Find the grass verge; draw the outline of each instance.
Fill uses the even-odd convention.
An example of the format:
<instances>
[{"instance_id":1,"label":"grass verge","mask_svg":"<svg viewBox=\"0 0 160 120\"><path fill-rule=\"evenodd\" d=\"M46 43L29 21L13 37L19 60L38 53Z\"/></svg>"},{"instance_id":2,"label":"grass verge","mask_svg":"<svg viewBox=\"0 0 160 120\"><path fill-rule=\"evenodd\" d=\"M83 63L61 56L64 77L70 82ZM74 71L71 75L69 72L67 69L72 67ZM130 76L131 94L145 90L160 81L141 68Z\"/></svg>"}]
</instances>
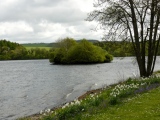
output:
<instances>
[{"instance_id":1,"label":"grass verge","mask_svg":"<svg viewBox=\"0 0 160 120\"><path fill-rule=\"evenodd\" d=\"M41 115L28 117L29 118L23 118L19 120L75 120L122 120L120 119L129 120L146 120L150 119L155 120L159 120L160 118L160 77L154 76L148 78L133 79L129 79L126 81L115 85L109 86L100 90L99 89L97 94L97 92L92 92L82 97L84 99L77 99L70 103L66 103L65 105L60 108L53 111L49 110L43 111L41 111Z\"/></svg>"}]
</instances>

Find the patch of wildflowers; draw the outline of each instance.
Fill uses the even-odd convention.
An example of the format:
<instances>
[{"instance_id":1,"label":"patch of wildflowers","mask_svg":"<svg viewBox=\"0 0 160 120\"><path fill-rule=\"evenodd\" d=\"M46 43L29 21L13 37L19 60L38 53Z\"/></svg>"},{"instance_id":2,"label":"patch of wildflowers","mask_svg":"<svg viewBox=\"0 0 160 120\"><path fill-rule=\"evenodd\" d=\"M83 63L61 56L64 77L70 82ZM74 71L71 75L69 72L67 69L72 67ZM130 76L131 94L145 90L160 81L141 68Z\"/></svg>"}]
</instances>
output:
<instances>
[{"instance_id":1,"label":"patch of wildflowers","mask_svg":"<svg viewBox=\"0 0 160 120\"><path fill-rule=\"evenodd\" d=\"M116 86L115 87L111 92L110 95L111 97L115 97L120 96L120 95L129 93L129 91L139 88L141 86L145 85L145 83L140 83L142 84L137 83L133 83L128 85L126 84L119 84Z\"/></svg>"},{"instance_id":2,"label":"patch of wildflowers","mask_svg":"<svg viewBox=\"0 0 160 120\"><path fill-rule=\"evenodd\" d=\"M82 101L80 101L77 99L76 98L73 102L67 103L63 106L62 105L62 109L66 109L64 108L72 106L76 105L80 105Z\"/></svg>"}]
</instances>

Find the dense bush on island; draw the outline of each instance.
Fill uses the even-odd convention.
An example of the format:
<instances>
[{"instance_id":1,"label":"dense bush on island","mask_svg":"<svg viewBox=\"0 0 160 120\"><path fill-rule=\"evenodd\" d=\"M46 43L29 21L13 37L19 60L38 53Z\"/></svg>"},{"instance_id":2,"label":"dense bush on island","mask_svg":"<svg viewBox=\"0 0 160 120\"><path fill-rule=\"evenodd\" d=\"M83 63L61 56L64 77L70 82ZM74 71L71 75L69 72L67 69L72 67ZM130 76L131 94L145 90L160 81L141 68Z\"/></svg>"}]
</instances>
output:
<instances>
[{"instance_id":1,"label":"dense bush on island","mask_svg":"<svg viewBox=\"0 0 160 120\"><path fill-rule=\"evenodd\" d=\"M107 51L106 51L100 47L96 46L89 42L85 39L81 40L78 44L74 39L70 38L66 38L59 41L58 44L59 47L53 51L50 55L50 61L51 63L60 64L81 64L98 63L111 62L113 59L112 55L108 54Z\"/></svg>"}]
</instances>

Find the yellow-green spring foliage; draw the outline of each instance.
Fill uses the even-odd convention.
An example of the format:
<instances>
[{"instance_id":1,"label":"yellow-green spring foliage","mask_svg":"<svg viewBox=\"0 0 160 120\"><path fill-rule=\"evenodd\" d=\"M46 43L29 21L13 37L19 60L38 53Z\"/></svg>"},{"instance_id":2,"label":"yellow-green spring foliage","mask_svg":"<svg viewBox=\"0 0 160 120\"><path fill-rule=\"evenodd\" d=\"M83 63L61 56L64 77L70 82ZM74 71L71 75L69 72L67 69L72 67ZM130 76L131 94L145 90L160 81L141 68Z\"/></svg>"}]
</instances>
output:
<instances>
[{"instance_id":1,"label":"yellow-green spring foliage","mask_svg":"<svg viewBox=\"0 0 160 120\"><path fill-rule=\"evenodd\" d=\"M65 38L58 42L59 47L54 51L52 53L50 57L50 62L52 62L56 64L81 64L98 63L111 62L113 59L112 55L108 54L105 50L97 46L96 46L89 42L85 39L81 40L78 44L74 39L70 38Z\"/></svg>"}]
</instances>

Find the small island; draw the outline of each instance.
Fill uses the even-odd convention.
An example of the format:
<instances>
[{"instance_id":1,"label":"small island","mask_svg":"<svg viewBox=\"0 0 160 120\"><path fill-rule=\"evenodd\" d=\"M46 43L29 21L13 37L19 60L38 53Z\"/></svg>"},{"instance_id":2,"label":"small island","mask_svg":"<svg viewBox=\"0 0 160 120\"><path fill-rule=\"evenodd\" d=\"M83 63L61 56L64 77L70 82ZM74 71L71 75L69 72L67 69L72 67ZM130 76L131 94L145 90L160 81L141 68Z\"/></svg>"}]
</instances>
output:
<instances>
[{"instance_id":1,"label":"small island","mask_svg":"<svg viewBox=\"0 0 160 120\"><path fill-rule=\"evenodd\" d=\"M83 39L78 42L75 40L71 38L65 38L63 39L58 41L58 48L55 49L50 55L50 59L49 59L51 63L58 64L85 64L102 63L111 62L113 60L113 56L111 55L105 50L100 47L94 45L90 42L89 42L85 39Z\"/></svg>"}]
</instances>

